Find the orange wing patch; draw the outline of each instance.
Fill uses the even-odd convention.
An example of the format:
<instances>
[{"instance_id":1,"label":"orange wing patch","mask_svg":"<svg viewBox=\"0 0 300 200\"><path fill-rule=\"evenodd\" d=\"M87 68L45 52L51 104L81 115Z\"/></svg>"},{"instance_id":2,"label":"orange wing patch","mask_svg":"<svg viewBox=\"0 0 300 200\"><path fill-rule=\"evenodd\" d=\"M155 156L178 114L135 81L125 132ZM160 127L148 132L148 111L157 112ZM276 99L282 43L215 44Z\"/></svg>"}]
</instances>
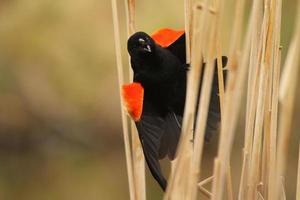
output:
<instances>
[{"instance_id":1,"label":"orange wing patch","mask_svg":"<svg viewBox=\"0 0 300 200\"><path fill-rule=\"evenodd\" d=\"M143 106L144 89L140 83L130 83L132 84L123 85L122 88L122 94L123 98L127 111L134 121L139 121L141 117Z\"/></svg>"},{"instance_id":2,"label":"orange wing patch","mask_svg":"<svg viewBox=\"0 0 300 200\"><path fill-rule=\"evenodd\" d=\"M170 29L167 28L159 30L153 34L151 36L156 43L164 48L168 47L169 46L182 36L184 33L184 31L177 31Z\"/></svg>"}]
</instances>

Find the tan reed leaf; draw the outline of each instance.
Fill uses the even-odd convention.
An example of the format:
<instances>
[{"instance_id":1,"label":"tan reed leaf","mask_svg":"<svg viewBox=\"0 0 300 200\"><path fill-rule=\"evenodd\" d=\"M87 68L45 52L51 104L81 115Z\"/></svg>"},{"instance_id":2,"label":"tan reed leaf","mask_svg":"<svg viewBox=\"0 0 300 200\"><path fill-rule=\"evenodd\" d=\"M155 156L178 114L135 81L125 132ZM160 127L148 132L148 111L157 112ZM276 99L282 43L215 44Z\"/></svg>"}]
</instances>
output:
<instances>
[{"instance_id":1,"label":"tan reed leaf","mask_svg":"<svg viewBox=\"0 0 300 200\"><path fill-rule=\"evenodd\" d=\"M112 0L113 23L114 27L115 49L116 53L117 67L118 71L119 91L120 94L121 112L122 119L123 135L125 147L126 161L128 178L130 199L135 199L135 189L133 173L132 160L132 154L130 144L130 140L128 122L128 117L127 117L124 109L123 108L124 103L122 98L121 97L121 87L124 83L124 72L121 53L119 24L118 15L117 4L116 0Z\"/></svg>"}]
</instances>

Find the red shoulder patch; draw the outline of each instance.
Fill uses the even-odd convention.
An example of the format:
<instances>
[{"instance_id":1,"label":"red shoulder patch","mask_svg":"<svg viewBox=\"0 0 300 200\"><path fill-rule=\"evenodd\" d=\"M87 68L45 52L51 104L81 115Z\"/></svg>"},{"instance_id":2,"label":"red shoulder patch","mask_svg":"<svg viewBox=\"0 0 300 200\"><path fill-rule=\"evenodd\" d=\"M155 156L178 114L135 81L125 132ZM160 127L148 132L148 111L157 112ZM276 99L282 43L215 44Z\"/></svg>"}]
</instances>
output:
<instances>
[{"instance_id":1,"label":"red shoulder patch","mask_svg":"<svg viewBox=\"0 0 300 200\"><path fill-rule=\"evenodd\" d=\"M122 95L127 111L134 121L139 121L141 117L143 107L144 89L140 83L135 83L135 82L130 84L124 85L122 87Z\"/></svg>"},{"instance_id":2,"label":"red shoulder patch","mask_svg":"<svg viewBox=\"0 0 300 200\"><path fill-rule=\"evenodd\" d=\"M156 43L164 48L168 47L169 46L182 36L185 32L182 30L180 30L178 31L166 28L165 29L161 29L156 32L151 36Z\"/></svg>"}]
</instances>

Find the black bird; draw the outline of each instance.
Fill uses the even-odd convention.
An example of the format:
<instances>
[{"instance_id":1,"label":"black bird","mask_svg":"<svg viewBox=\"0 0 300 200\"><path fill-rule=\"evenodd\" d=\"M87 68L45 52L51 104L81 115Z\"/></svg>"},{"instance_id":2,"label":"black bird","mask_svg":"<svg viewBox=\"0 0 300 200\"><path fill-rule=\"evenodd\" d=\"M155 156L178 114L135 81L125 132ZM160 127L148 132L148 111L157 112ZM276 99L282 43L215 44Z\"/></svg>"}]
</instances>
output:
<instances>
[{"instance_id":1,"label":"black bird","mask_svg":"<svg viewBox=\"0 0 300 200\"><path fill-rule=\"evenodd\" d=\"M184 110L186 90L186 78L188 69L188 65L185 60L185 35L183 34L167 47L163 47L155 42L149 35L143 32L137 32L128 39L127 48L131 58L131 64L134 74L133 81L141 84L144 89L144 93L142 113L140 119L136 120L136 125L146 161L152 174L163 190L166 190L167 182L161 171L159 160L163 158L167 155L172 161L175 157L177 146L180 136L182 120ZM218 90L218 86L217 71L215 71L208 118L206 133L206 141L217 130L220 119L220 112ZM227 57L222 57L223 67L227 64Z\"/></svg>"}]
</instances>

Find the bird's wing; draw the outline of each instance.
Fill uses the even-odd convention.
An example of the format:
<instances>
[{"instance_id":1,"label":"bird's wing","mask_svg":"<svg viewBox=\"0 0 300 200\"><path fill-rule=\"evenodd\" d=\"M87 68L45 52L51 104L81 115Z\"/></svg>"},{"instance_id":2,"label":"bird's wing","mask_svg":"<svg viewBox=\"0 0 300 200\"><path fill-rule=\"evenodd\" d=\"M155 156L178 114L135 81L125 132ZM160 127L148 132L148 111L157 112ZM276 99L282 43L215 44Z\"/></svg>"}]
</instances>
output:
<instances>
[{"instance_id":1,"label":"bird's wing","mask_svg":"<svg viewBox=\"0 0 300 200\"><path fill-rule=\"evenodd\" d=\"M175 30L167 28L162 28L151 35L152 39L160 46L171 51L181 62L181 63L185 64L186 63L185 48L185 34L184 30Z\"/></svg>"},{"instance_id":2,"label":"bird's wing","mask_svg":"<svg viewBox=\"0 0 300 200\"><path fill-rule=\"evenodd\" d=\"M184 30L176 30L168 28L162 28L151 35L152 38L156 43L157 44L162 47L165 48L169 47L171 45L183 35L185 34Z\"/></svg>"},{"instance_id":3,"label":"bird's wing","mask_svg":"<svg viewBox=\"0 0 300 200\"><path fill-rule=\"evenodd\" d=\"M160 158L162 158L166 156L167 153L168 155L168 157L172 160L175 158L176 154L177 147L180 137L182 121L182 116L177 115L173 112L170 112L165 118L164 133L161 140L161 145L159 150L159 154Z\"/></svg>"},{"instance_id":4,"label":"bird's wing","mask_svg":"<svg viewBox=\"0 0 300 200\"><path fill-rule=\"evenodd\" d=\"M182 35L175 41L169 46L166 48L172 53L179 59L182 64L186 64L186 47L185 34Z\"/></svg>"},{"instance_id":5,"label":"bird's wing","mask_svg":"<svg viewBox=\"0 0 300 200\"><path fill-rule=\"evenodd\" d=\"M159 159L165 157L168 153L168 157L172 160L175 158L177 146L180 136L182 120L182 117L174 113L170 113L164 118L151 114L147 113L143 114L140 121L136 122L136 125L139 135L146 161L153 177L155 178L164 191L166 188L167 183L161 171Z\"/></svg>"},{"instance_id":6,"label":"bird's wing","mask_svg":"<svg viewBox=\"0 0 300 200\"><path fill-rule=\"evenodd\" d=\"M138 131L144 154L147 164L150 170L152 175L157 181L159 183L163 190L167 189L166 188L167 183L161 171L159 160L159 148L161 144L161 139L164 133L164 119L156 115L150 114L143 114L140 121L136 122L136 126Z\"/></svg>"}]
</instances>

